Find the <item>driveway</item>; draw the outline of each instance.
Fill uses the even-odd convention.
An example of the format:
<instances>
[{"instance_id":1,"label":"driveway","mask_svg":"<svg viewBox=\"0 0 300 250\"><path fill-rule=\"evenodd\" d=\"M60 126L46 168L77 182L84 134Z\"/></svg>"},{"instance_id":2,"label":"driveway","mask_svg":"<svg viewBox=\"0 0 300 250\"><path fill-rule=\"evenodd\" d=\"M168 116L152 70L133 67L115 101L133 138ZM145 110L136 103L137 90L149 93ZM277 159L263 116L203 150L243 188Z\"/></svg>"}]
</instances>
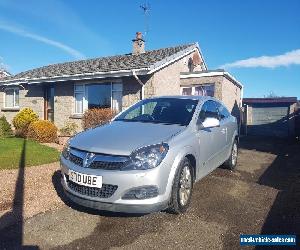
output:
<instances>
[{"instance_id":1,"label":"driveway","mask_svg":"<svg viewBox=\"0 0 300 250\"><path fill-rule=\"evenodd\" d=\"M233 172L219 168L195 185L191 207L186 214L178 216L163 212L140 216L103 212L83 208L70 203L65 198L61 190L58 170L54 173L52 180L58 196L64 201L63 205L49 211L44 212L0 231L0 248L10 248L24 246L45 249L184 249L239 249L239 234L300 234L300 143L291 142L289 143L279 140L263 138L248 137L241 139L241 147L237 169Z\"/></svg>"}]
</instances>

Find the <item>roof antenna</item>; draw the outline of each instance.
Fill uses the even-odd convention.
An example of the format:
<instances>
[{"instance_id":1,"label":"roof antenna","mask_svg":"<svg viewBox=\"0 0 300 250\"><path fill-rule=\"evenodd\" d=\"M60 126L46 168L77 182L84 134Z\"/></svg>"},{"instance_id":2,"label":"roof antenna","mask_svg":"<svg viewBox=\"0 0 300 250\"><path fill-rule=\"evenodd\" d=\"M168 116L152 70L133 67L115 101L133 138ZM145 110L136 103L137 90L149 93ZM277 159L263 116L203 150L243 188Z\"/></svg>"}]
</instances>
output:
<instances>
[{"instance_id":1,"label":"roof antenna","mask_svg":"<svg viewBox=\"0 0 300 250\"><path fill-rule=\"evenodd\" d=\"M140 5L141 10L142 9L144 16L144 22L145 28L144 35L145 39L149 31L149 16L150 8L150 4L146 1L144 4Z\"/></svg>"}]
</instances>

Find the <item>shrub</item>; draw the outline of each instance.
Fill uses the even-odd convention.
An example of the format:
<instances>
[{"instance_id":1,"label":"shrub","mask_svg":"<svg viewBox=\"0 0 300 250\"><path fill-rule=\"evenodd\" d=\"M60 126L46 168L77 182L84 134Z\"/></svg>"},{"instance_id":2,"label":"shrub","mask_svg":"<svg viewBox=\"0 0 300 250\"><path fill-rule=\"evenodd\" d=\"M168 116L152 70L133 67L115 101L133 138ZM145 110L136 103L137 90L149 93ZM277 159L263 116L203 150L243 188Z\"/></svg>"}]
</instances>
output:
<instances>
[{"instance_id":1,"label":"shrub","mask_svg":"<svg viewBox=\"0 0 300 250\"><path fill-rule=\"evenodd\" d=\"M30 138L39 142L44 142L42 143L49 142L55 142L57 139L57 128L52 122L45 120L39 120L31 123L28 128L28 132L27 134L28 138Z\"/></svg>"},{"instance_id":2,"label":"shrub","mask_svg":"<svg viewBox=\"0 0 300 250\"><path fill-rule=\"evenodd\" d=\"M0 138L7 137L11 136L13 133L11 127L11 126L6 119L5 116L1 116L3 117L0 117Z\"/></svg>"},{"instance_id":3,"label":"shrub","mask_svg":"<svg viewBox=\"0 0 300 250\"><path fill-rule=\"evenodd\" d=\"M60 134L60 135L67 136L73 136L76 132L78 127L76 123L68 122L70 123L66 123L64 127L59 130Z\"/></svg>"},{"instance_id":4,"label":"shrub","mask_svg":"<svg viewBox=\"0 0 300 250\"><path fill-rule=\"evenodd\" d=\"M85 129L92 128L99 125L102 125L109 122L115 115L115 114L116 113L109 108L104 108L100 109L94 108L96 109L90 109L85 112L83 118L83 128Z\"/></svg>"},{"instance_id":5,"label":"shrub","mask_svg":"<svg viewBox=\"0 0 300 250\"><path fill-rule=\"evenodd\" d=\"M36 121L38 120L38 116L32 109L28 108L25 108L22 110L14 117L12 122L16 130L16 135L18 135L22 137L27 137L28 128L31 123Z\"/></svg>"}]
</instances>

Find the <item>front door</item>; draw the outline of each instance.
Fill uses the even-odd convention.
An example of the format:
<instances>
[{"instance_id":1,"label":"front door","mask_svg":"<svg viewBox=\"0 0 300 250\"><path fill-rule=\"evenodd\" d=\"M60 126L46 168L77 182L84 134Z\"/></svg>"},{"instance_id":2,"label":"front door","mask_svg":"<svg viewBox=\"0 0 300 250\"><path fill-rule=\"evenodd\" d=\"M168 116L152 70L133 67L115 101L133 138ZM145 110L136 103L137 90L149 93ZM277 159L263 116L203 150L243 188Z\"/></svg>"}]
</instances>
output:
<instances>
[{"instance_id":1,"label":"front door","mask_svg":"<svg viewBox=\"0 0 300 250\"><path fill-rule=\"evenodd\" d=\"M44 105L45 109L44 113L45 115L44 119L47 120L54 122L54 86L50 85L45 87L45 103Z\"/></svg>"}]
</instances>

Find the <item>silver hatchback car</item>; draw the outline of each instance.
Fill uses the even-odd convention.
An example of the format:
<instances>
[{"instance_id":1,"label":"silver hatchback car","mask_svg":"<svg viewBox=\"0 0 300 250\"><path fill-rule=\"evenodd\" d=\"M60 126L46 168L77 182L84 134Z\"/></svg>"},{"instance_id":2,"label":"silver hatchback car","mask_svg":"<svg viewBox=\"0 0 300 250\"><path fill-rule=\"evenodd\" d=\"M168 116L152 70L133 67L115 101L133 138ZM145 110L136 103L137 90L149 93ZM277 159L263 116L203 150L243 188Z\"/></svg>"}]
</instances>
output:
<instances>
[{"instance_id":1,"label":"silver hatchback car","mask_svg":"<svg viewBox=\"0 0 300 250\"><path fill-rule=\"evenodd\" d=\"M194 183L202 178L224 163L230 169L234 169L237 160L238 146L238 132L236 118L232 116L223 104L214 98L193 96L167 96L142 100L116 116L109 124L84 131L69 140L62 153L61 161L62 184L68 197L74 202L87 207L103 210L132 213L148 213L167 209L174 213L181 213L187 210L190 203Z\"/></svg>"}]
</instances>

